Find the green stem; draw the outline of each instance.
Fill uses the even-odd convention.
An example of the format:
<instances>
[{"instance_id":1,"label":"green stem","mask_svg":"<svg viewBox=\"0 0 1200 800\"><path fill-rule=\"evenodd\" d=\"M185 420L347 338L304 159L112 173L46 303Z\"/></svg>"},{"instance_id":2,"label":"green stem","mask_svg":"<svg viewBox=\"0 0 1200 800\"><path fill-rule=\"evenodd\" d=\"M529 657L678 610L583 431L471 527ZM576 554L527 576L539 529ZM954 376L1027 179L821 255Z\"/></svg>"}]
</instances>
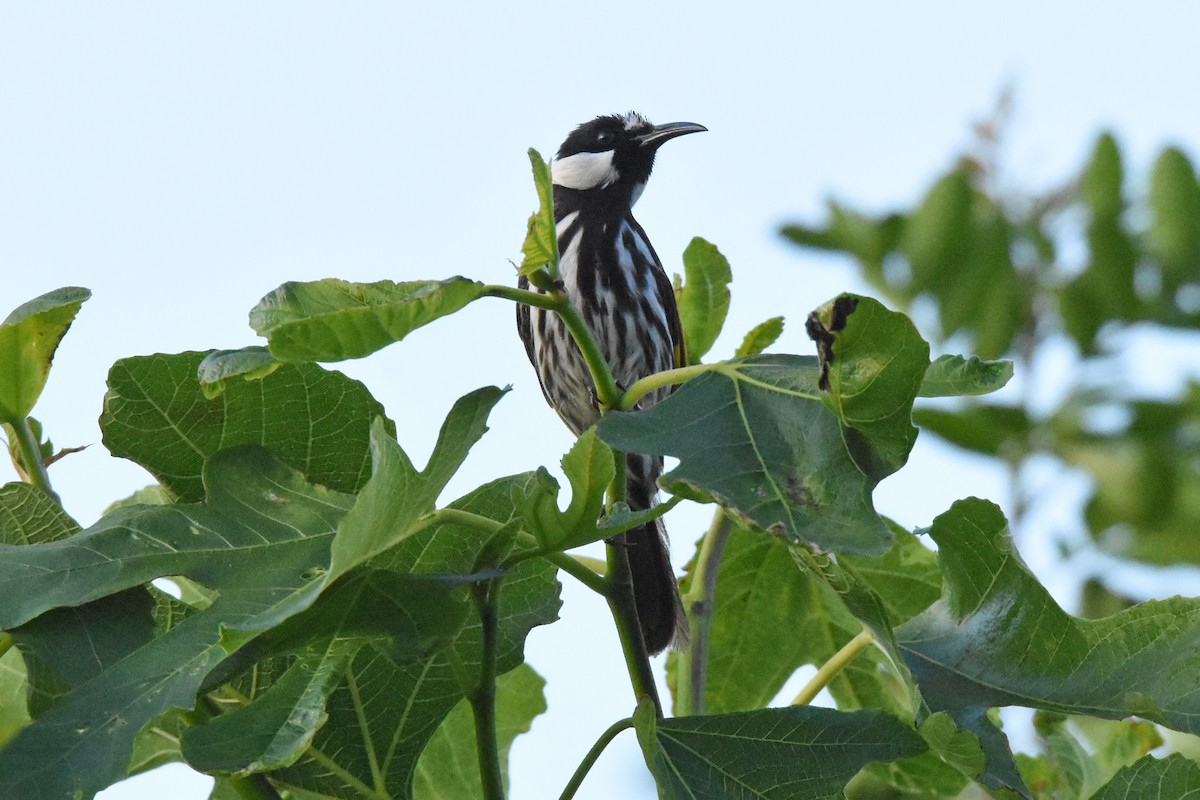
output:
<instances>
[{"instance_id":1,"label":"green stem","mask_svg":"<svg viewBox=\"0 0 1200 800\"><path fill-rule=\"evenodd\" d=\"M580 582L599 593L604 593L604 585L602 577L574 558L562 552L545 552L531 534L522 531L517 534L518 541L528 547L505 560L505 566L510 566L533 557L544 557L566 572L577 578ZM435 511L426 518L430 520L455 524L476 529L492 535L504 527L504 523L481 515L459 509L443 508Z\"/></svg>"},{"instance_id":2,"label":"green stem","mask_svg":"<svg viewBox=\"0 0 1200 800\"><path fill-rule=\"evenodd\" d=\"M606 592L605 579L592 568L583 563L577 558L561 552L544 554L546 558L561 569L574 577L590 589L602 595Z\"/></svg>"},{"instance_id":3,"label":"green stem","mask_svg":"<svg viewBox=\"0 0 1200 800\"><path fill-rule=\"evenodd\" d=\"M6 632L0 631L0 657L3 657L14 644L14 640L12 636Z\"/></svg>"},{"instance_id":4,"label":"green stem","mask_svg":"<svg viewBox=\"0 0 1200 800\"><path fill-rule=\"evenodd\" d=\"M720 507L714 515L713 522L703 538L687 595L683 599L688 618L690 645L686 653L681 653L677 662L676 697L676 713L680 716L705 713L706 679L709 643L711 632L713 602L719 565L732 529L732 520Z\"/></svg>"},{"instance_id":5,"label":"green stem","mask_svg":"<svg viewBox=\"0 0 1200 800\"><path fill-rule=\"evenodd\" d=\"M566 295L560 291L534 292L497 285L488 285L485 290L487 295L508 299L555 312L560 316L580 351L590 372L599 402L603 408L614 408L622 394L599 347L582 317Z\"/></svg>"},{"instance_id":6,"label":"green stem","mask_svg":"<svg viewBox=\"0 0 1200 800\"><path fill-rule=\"evenodd\" d=\"M869 630L864 629L837 652L820 668L816 674L792 701L792 705L806 705L811 702L828 683L838 674L861 652L875 642L874 637Z\"/></svg>"},{"instance_id":7,"label":"green stem","mask_svg":"<svg viewBox=\"0 0 1200 800\"><path fill-rule=\"evenodd\" d=\"M636 701L646 696L653 701L658 716L662 717L662 708L642 633L634 596L625 534L623 533L606 540L607 567L605 581L605 595L612 613L634 691ZM620 452L614 460L615 473L607 493L606 504L609 511L617 503L626 500L626 462Z\"/></svg>"},{"instance_id":8,"label":"green stem","mask_svg":"<svg viewBox=\"0 0 1200 800\"><path fill-rule=\"evenodd\" d=\"M509 286L488 284L484 291L485 296L492 296L550 310L557 310L557 301L554 294L531 291Z\"/></svg>"},{"instance_id":9,"label":"green stem","mask_svg":"<svg viewBox=\"0 0 1200 800\"><path fill-rule=\"evenodd\" d=\"M486 800L504 800L505 794L498 742L495 709L498 651L498 605L502 578L497 578L476 584L472 588L472 594L478 607L482 629L482 645L478 684L469 696L475 722L476 743L483 794Z\"/></svg>"},{"instance_id":10,"label":"green stem","mask_svg":"<svg viewBox=\"0 0 1200 800\"><path fill-rule=\"evenodd\" d=\"M637 381L627 388L615 406L618 410L626 411L634 408L644 396L656 390L677 385L705 373L719 370L723 366L719 364L700 364L667 370L650 375Z\"/></svg>"},{"instance_id":11,"label":"green stem","mask_svg":"<svg viewBox=\"0 0 1200 800\"><path fill-rule=\"evenodd\" d=\"M662 707L641 630L634 598L627 551L622 534L620 541L607 544L608 572L605 578L606 590L605 594L617 629L635 697L639 702L644 696L652 701L659 717L663 716Z\"/></svg>"},{"instance_id":12,"label":"green stem","mask_svg":"<svg viewBox=\"0 0 1200 800\"><path fill-rule=\"evenodd\" d=\"M582 354L591 374L599 402L603 410L616 407L622 393L616 383L609 366L581 315L565 295L559 295L561 299L560 307L556 309Z\"/></svg>"},{"instance_id":13,"label":"green stem","mask_svg":"<svg viewBox=\"0 0 1200 800\"><path fill-rule=\"evenodd\" d=\"M570 558L589 570L597 574L598 577L603 578L607 570L607 562L601 559L591 557L582 555L575 555Z\"/></svg>"},{"instance_id":14,"label":"green stem","mask_svg":"<svg viewBox=\"0 0 1200 800\"><path fill-rule=\"evenodd\" d=\"M490 535L495 533L504 527L504 523L482 515L460 509L446 508L441 508L427 515L423 521L426 525L436 522L441 522L455 524L481 531Z\"/></svg>"},{"instance_id":15,"label":"green stem","mask_svg":"<svg viewBox=\"0 0 1200 800\"><path fill-rule=\"evenodd\" d=\"M632 728L634 724L632 718L625 718L615 723L605 730L587 753L560 796L560 800L571 800L575 795L589 771L609 743L621 732L626 729Z\"/></svg>"},{"instance_id":16,"label":"green stem","mask_svg":"<svg viewBox=\"0 0 1200 800\"><path fill-rule=\"evenodd\" d=\"M40 446L33 432L27 417L23 417L11 425L16 435L21 455L22 463L28 475L29 482L43 491L56 503L61 505L60 498L52 488L47 470L41 454Z\"/></svg>"},{"instance_id":17,"label":"green stem","mask_svg":"<svg viewBox=\"0 0 1200 800\"><path fill-rule=\"evenodd\" d=\"M624 534L611 539L606 548L608 568L604 583L604 592L614 618L635 694L639 698L651 697L660 718L662 710L644 641L642 637L634 600ZM526 303L558 313L583 356L591 375L601 413L618 406L622 394L596 341L579 312L562 291L531 292L500 286L488 286L485 291L490 295ZM609 507L625 499L625 479L624 459L619 455L615 460L617 469L607 497Z\"/></svg>"}]
</instances>

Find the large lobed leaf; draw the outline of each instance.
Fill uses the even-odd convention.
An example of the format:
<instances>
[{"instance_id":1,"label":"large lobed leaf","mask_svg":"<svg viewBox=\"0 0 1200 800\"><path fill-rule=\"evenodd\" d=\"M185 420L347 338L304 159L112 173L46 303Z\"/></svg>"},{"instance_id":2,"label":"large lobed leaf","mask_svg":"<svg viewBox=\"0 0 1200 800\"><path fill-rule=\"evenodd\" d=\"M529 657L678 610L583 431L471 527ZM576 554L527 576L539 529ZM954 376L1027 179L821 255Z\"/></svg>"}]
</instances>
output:
<instances>
[{"instance_id":1,"label":"large lobed leaf","mask_svg":"<svg viewBox=\"0 0 1200 800\"><path fill-rule=\"evenodd\" d=\"M262 445L313 481L343 492L356 492L370 476L370 424L385 411L360 382L313 364L283 365L260 380L231 382L222 394L211 399L204 394L196 373L206 353L190 352L170 355L160 354L122 359L111 367L100 423L106 447L116 456L126 457L142 465L181 501L197 501L203 497L201 473L205 459L222 449L243 444ZM394 434L394 426L387 421L387 431Z\"/></svg>"},{"instance_id":2,"label":"large lobed leaf","mask_svg":"<svg viewBox=\"0 0 1200 800\"><path fill-rule=\"evenodd\" d=\"M82 685L14 738L0 755L0 773L16 777L5 786L12 798L58 797L77 792L84 798L124 776L136 735L150 721L173 708L191 708L204 677L237 647L225 641L227 628L237 627L247 639L310 605L320 589L309 570L328 563L328 548L339 520L351 503L347 496L305 484L300 476L257 449L241 448L215 457L205 472L210 502L204 505L123 508L77 536L48 544L0 547L0 627L13 628L57 606L75 606L164 575L185 574L223 592L220 601L145 644Z\"/></svg>"},{"instance_id":3,"label":"large lobed leaf","mask_svg":"<svg viewBox=\"0 0 1200 800\"><path fill-rule=\"evenodd\" d=\"M744 523L763 530L778 530L795 541L806 542L824 550L877 554L887 550L892 534L874 511L870 494L877 483L903 465L917 434L910 421L912 404L929 364L928 346L904 316L890 312L871 299L843 296L838 307L855 309L822 332L823 364L801 356L764 355L720 363L645 412L605 415L597 427L600 437L620 450L678 456L680 464L660 480L667 490L693 498L716 500ZM821 391L823 369L828 377L829 391Z\"/></svg>"},{"instance_id":4,"label":"large lobed leaf","mask_svg":"<svg viewBox=\"0 0 1200 800\"><path fill-rule=\"evenodd\" d=\"M328 721L315 735L310 752L294 765L271 776L282 785L346 799L362 796L347 781L376 786L396 797L410 797L418 757L445 717L465 697L462 680L473 681L478 674L481 628L474 618L466 624L450 647L412 664L397 664L373 647L362 648L348 668L344 680L328 700ZM525 637L534 626L554 621L560 604L556 569L542 559L522 561L505 579L499 602L499 672L507 672L522 663ZM373 567L403 574L448 575L472 573L494 546L494 539L476 529L449 521L426 529L371 561ZM503 523L517 518L512 498L528 490L535 475L525 474L494 480L453 503L449 506ZM445 776L440 771L424 774L423 783Z\"/></svg>"},{"instance_id":5,"label":"large lobed leaf","mask_svg":"<svg viewBox=\"0 0 1200 800\"><path fill-rule=\"evenodd\" d=\"M325 675L286 678L241 712L241 719L192 732L195 757L215 768L242 771L284 764L297 757L322 722L321 708L335 673L358 646L370 640L389 663L423 658L459 631L466 601L450 584L429 585L429 578L392 573L380 577L358 567L414 533L442 487L485 428L482 419L503 392L487 388L464 398L455 407L424 472L417 473L378 420L374 426L375 473L357 498L304 482L303 477L255 446L223 450L206 461L203 475L207 502L193 505L124 506L77 536L43 544L0 547L0 626L12 628L36 617L34 628L57 606L77 606L164 575L181 575L219 593L214 604L184 617L84 682L19 734L0 755L0 771L22 777L7 787L12 798L58 796L75 790L81 798L125 775L136 735L147 723L176 708L190 709L200 688L223 680L245 664L237 652L253 641L253 659L305 646L309 665ZM397 518L389 500L394 499L405 512ZM231 726L245 737L221 736Z\"/></svg>"},{"instance_id":6,"label":"large lobed leaf","mask_svg":"<svg viewBox=\"0 0 1200 800\"><path fill-rule=\"evenodd\" d=\"M668 398L643 412L604 415L597 428L600 437L619 450L677 456L680 463L659 481L669 492L718 502L744 523L763 530L779 531L794 540L808 542L821 549L855 552L883 552L890 542L890 533L875 512L870 491L887 472L877 468L886 459L873 457L869 442L851 450L841 423L821 402L816 359L784 355L765 355L718 365L714 370L685 383Z\"/></svg>"},{"instance_id":7,"label":"large lobed leaf","mask_svg":"<svg viewBox=\"0 0 1200 800\"><path fill-rule=\"evenodd\" d=\"M571 499L566 511L559 510L558 501L559 485L544 469L538 471L537 478L526 490L514 496L524 524L547 552L566 550L614 535L613 531L601 528L598 523L608 489L615 474L613 452L597 437L594 428L583 433L562 460L561 464L571 486Z\"/></svg>"},{"instance_id":8,"label":"large lobed leaf","mask_svg":"<svg viewBox=\"0 0 1200 800\"><path fill-rule=\"evenodd\" d=\"M459 702L441 724L421 754L414 777L413 796L416 800L451 800L483 796L475 739L474 720L469 702L464 699ZM526 663L499 677L496 686L496 725L501 767L506 788L508 784L508 755L515 738L529 730L535 717L547 710L544 694L545 680Z\"/></svg>"},{"instance_id":9,"label":"large lobed leaf","mask_svg":"<svg viewBox=\"0 0 1200 800\"><path fill-rule=\"evenodd\" d=\"M40 296L14 309L0 325L0 422L16 424L29 415L44 387L55 351L84 302L91 296L91 291L78 287L64 287Z\"/></svg>"},{"instance_id":10,"label":"large lobed leaf","mask_svg":"<svg viewBox=\"0 0 1200 800\"><path fill-rule=\"evenodd\" d=\"M337 361L363 357L402 339L414 330L444 316L452 314L485 294L486 286L460 276L440 281L354 283L333 278L312 282L288 282L264 297L250 312L250 324L255 331L268 339L271 355L283 361Z\"/></svg>"},{"instance_id":11,"label":"large lobed leaf","mask_svg":"<svg viewBox=\"0 0 1200 800\"><path fill-rule=\"evenodd\" d=\"M990 765L984 780L1020 790L1021 786L1001 734L985 719L988 707L1017 705L1113 719L1138 716L1191 734L1200 731L1200 699L1194 690L1200 679L1200 664L1194 656L1200 644L1200 600L1179 598L1144 603L1107 618L1087 621L1063 612L1017 557L1002 512L989 502L971 499L958 502L934 521L929 533L938 545L944 580L943 596L937 603L896 631L901 650L930 707L946 710L963 726L979 734Z\"/></svg>"},{"instance_id":12,"label":"large lobed leaf","mask_svg":"<svg viewBox=\"0 0 1200 800\"><path fill-rule=\"evenodd\" d=\"M847 427L866 436L871 444L870 457L882 460L878 467L884 477L904 465L917 436L917 430L911 423L912 405L930 368L929 347L906 315L890 311L871 298L842 295L813 312L809 320L809 332L817 341L822 361L823 385L829 389L821 398Z\"/></svg>"},{"instance_id":13,"label":"large lobed leaf","mask_svg":"<svg viewBox=\"0 0 1200 800\"><path fill-rule=\"evenodd\" d=\"M684 800L754 798L830 800L842 797L845 784L866 764L914 756L925 749L925 743L906 725L878 711L843 712L812 706L796 706L714 716L696 716L656 721L643 707L636 716L639 741L663 798Z\"/></svg>"},{"instance_id":14,"label":"large lobed leaf","mask_svg":"<svg viewBox=\"0 0 1200 800\"><path fill-rule=\"evenodd\" d=\"M796 669L807 664L820 666L862 630L863 623L854 616L827 582L798 569L791 547L782 539L738 526L731 533L717 573L708 652L705 708L710 714L750 710L768 705ZM898 529L893 548L880 557L846 556L838 560L864 586L875 588L896 625L927 607L939 595L940 583L934 554L906 532ZM880 708L911 719L914 710L904 702L904 693L881 651L873 647L858 656L834 678L829 687L840 709ZM672 671L677 654L670 654L667 662Z\"/></svg>"},{"instance_id":15,"label":"large lobed leaf","mask_svg":"<svg viewBox=\"0 0 1200 800\"><path fill-rule=\"evenodd\" d=\"M1200 797L1200 765L1178 754L1172 754L1163 759L1146 757L1117 773L1108 783L1092 796L1090 800L1195 800Z\"/></svg>"}]
</instances>

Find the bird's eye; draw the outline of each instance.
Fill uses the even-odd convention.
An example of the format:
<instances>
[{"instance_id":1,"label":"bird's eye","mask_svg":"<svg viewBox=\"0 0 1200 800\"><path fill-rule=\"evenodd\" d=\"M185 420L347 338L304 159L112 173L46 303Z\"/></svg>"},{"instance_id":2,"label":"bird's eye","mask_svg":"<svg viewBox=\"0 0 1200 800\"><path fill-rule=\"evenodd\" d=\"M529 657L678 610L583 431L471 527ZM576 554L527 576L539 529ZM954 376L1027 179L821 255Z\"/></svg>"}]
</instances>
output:
<instances>
[{"instance_id":1,"label":"bird's eye","mask_svg":"<svg viewBox=\"0 0 1200 800\"><path fill-rule=\"evenodd\" d=\"M613 144L615 140L615 135L613 131L609 130L602 130L596 134L596 144L607 147Z\"/></svg>"}]
</instances>

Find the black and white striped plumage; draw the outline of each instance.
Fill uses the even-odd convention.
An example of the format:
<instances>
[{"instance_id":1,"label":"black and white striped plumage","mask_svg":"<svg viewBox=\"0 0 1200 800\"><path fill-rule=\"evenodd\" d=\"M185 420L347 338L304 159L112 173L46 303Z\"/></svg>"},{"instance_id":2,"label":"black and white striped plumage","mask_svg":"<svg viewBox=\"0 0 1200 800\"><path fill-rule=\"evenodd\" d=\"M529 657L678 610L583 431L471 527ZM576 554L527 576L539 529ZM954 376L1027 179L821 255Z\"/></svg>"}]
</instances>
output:
<instances>
[{"instance_id":1,"label":"black and white striped plumage","mask_svg":"<svg viewBox=\"0 0 1200 800\"><path fill-rule=\"evenodd\" d=\"M620 387L625 388L644 376L685 364L684 343L671 283L645 233L631 213L648 180L659 145L677 136L706 129L690 122L655 126L638 113L597 117L574 130L561 146L551 168L560 259L559 276L561 286L590 329ZM580 352L557 314L520 304L517 311L518 330L547 400L574 433L581 434L599 418L595 388ZM636 604L646 647L652 654L686 639L682 607L661 521L629 532L626 536ZM627 457L627 501L633 510L651 509L657 498L656 482L663 470L662 458L633 454ZM638 408L650 407L670 391L663 389L643 397ZM530 288L521 277L521 288Z\"/></svg>"}]
</instances>

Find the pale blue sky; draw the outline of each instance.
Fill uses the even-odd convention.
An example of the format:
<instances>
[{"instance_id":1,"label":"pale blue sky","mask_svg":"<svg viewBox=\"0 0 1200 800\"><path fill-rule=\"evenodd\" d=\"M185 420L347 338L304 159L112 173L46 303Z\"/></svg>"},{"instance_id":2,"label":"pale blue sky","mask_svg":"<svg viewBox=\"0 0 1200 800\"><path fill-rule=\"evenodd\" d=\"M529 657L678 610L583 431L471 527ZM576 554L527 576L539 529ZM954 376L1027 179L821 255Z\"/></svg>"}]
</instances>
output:
<instances>
[{"instance_id":1,"label":"pale blue sky","mask_svg":"<svg viewBox=\"0 0 1200 800\"><path fill-rule=\"evenodd\" d=\"M749 326L783 313L791 324L778 349L810 353L801 322L810 309L841 291L865 289L841 261L800 253L780 242L775 230L784 220L820 218L827 194L879 211L914 201L969 137L969 123L987 113L1003 85L1016 87L1016 116L1006 154L1014 179L1037 186L1052 184L1081 164L1101 126L1115 128L1134 174L1144 174L1156 149L1169 142L1200 155L1198 13L1190 3L742 3L468 4L84 2L0 4L0 263L4 265L0 313L55 287L77 283L95 291L64 343L37 415L58 445L94 445L52 468L67 509L88 525L107 503L149 482L139 467L106 456L97 426L108 365L124 355L249 345L246 311L282 281L337 277L360 281L465 276L508 283L534 197L524 149L533 145L549 156L570 128L596 114L639 110L658 122L688 119L711 129L665 147L637 214L670 271L693 234L713 240L731 260L736 278L730 324L713 355L729 355ZM570 437L544 403L515 333L509 304L487 301L345 370L367 382L398 423L400 443L421 462L452 400L477 386L514 384L449 496L498 475L556 463ZM553 797L602 728L630 711L628 684L602 602L565 581L563 623L533 632L528 658L549 680L550 710L513 751L513 797ZM879 507L907 525L926 524L956 498L972 493L1005 501L1004 478L922 440L907 470L880 486ZM579 797L653 797L628 733L599 763ZM172 773L168 783L136 782L108 790L103 799L207 797L206 782ZM708 514L693 508L672 513L676 562L682 565ZM942 470L931 486L922 470Z\"/></svg>"}]
</instances>

